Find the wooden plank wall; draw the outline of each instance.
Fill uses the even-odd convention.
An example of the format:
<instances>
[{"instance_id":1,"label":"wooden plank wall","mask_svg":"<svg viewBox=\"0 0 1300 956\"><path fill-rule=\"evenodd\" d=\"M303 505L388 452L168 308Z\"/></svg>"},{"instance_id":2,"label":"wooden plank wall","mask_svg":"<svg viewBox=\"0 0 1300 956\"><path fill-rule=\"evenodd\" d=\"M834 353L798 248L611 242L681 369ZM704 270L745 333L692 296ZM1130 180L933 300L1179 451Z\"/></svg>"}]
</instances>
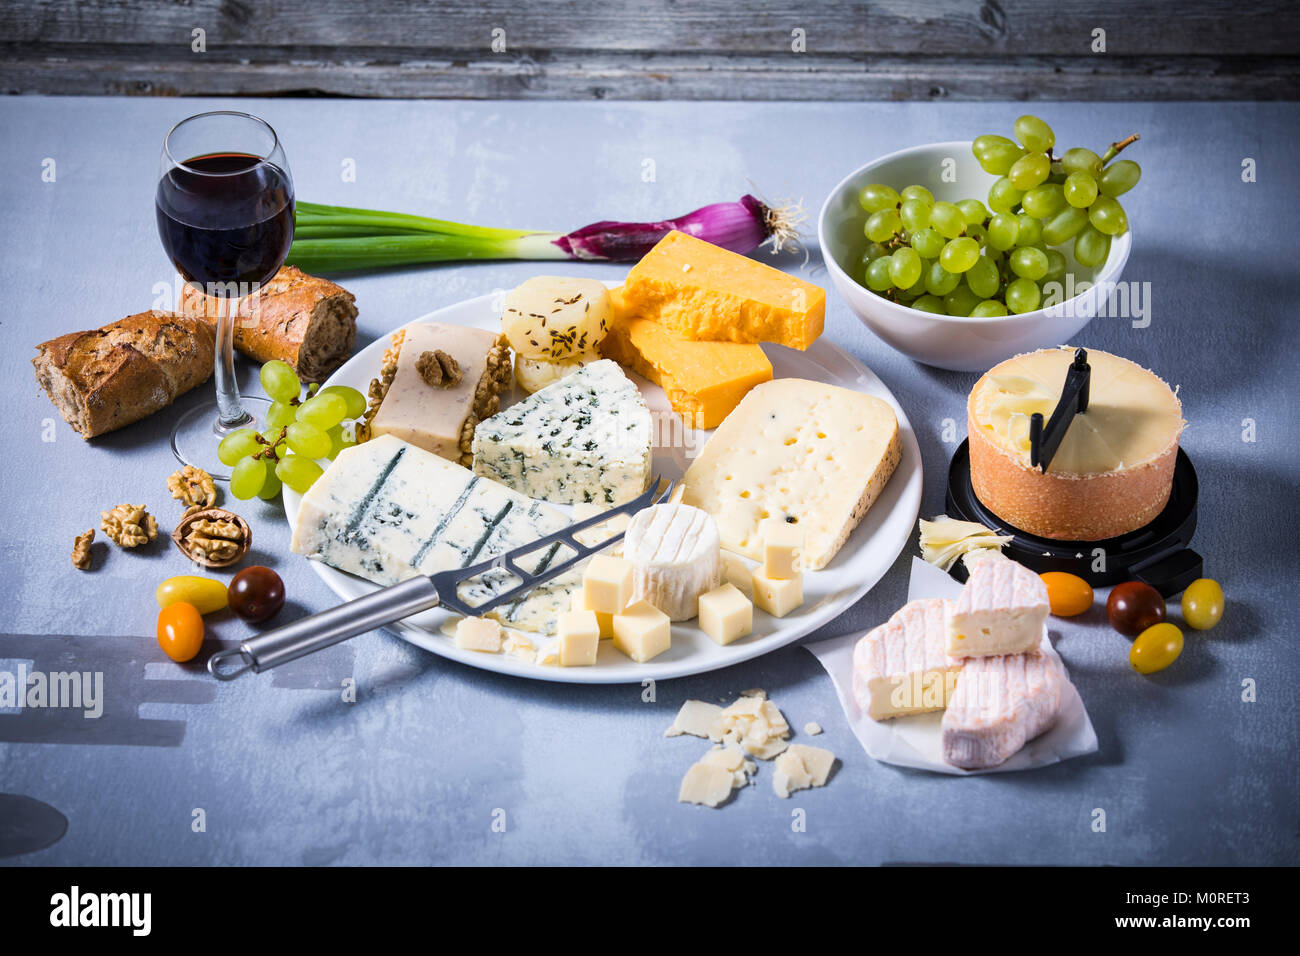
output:
<instances>
[{"instance_id":1,"label":"wooden plank wall","mask_svg":"<svg viewBox=\"0 0 1300 956\"><path fill-rule=\"evenodd\" d=\"M1293 0L860 0L482 0L456 3L445 0L0 0L0 89L7 93L182 95L330 95L362 97L915 100L1044 99L1300 99L1300 4Z\"/></svg>"}]
</instances>

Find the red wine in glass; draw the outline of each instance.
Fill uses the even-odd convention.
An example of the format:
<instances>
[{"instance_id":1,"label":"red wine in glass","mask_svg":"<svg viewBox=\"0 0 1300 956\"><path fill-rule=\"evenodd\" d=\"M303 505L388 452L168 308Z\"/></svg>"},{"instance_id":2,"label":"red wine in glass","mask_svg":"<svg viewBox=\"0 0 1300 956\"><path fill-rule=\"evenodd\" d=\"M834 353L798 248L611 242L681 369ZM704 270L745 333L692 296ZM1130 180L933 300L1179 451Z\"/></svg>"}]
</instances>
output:
<instances>
[{"instance_id":1,"label":"red wine in glass","mask_svg":"<svg viewBox=\"0 0 1300 956\"><path fill-rule=\"evenodd\" d=\"M256 155L229 152L190 157L167 171L158 184L156 196L157 225L165 252L182 275L212 295L243 295L275 276L286 256L293 239L294 202L289 178L279 167Z\"/></svg>"}]
</instances>

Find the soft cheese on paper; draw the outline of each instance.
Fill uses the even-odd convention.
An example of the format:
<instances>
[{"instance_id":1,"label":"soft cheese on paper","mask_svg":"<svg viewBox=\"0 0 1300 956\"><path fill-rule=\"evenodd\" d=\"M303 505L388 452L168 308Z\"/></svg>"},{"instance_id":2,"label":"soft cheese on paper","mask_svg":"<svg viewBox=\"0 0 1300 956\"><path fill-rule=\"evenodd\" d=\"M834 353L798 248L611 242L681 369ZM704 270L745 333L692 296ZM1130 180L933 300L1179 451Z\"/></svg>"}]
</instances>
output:
<instances>
[{"instance_id":1,"label":"soft cheese on paper","mask_svg":"<svg viewBox=\"0 0 1300 956\"><path fill-rule=\"evenodd\" d=\"M963 662L946 654L947 620L952 602L942 599L919 599L904 605L888 621L868 632L855 646L853 657L853 694L858 706L875 721L945 709Z\"/></svg>"},{"instance_id":2,"label":"soft cheese on paper","mask_svg":"<svg viewBox=\"0 0 1300 956\"><path fill-rule=\"evenodd\" d=\"M1016 562L999 556L975 562L970 568L968 579L948 616L947 653L955 657L992 656L1027 652L1039 647L1050 608L1046 586L1041 577Z\"/></svg>"},{"instance_id":3,"label":"soft cheese on paper","mask_svg":"<svg viewBox=\"0 0 1300 956\"><path fill-rule=\"evenodd\" d=\"M799 526L804 535L800 563L808 571L826 567L876 500L901 459L901 447L895 410L885 401L859 392L808 380L782 378L755 387L721 425L685 474L683 502L712 514L718 525L722 548L759 560L763 557L760 524L766 518L780 518Z\"/></svg>"},{"instance_id":4,"label":"soft cheese on paper","mask_svg":"<svg viewBox=\"0 0 1300 956\"><path fill-rule=\"evenodd\" d=\"M1001 764L1054 724L1060 712L1063 684L1062 667L1053 656L1042 651L1024 654L971 658L966 661L941 722L943 758L946 762L964 769L981 769Z\"/></svg>"}]
</instances>

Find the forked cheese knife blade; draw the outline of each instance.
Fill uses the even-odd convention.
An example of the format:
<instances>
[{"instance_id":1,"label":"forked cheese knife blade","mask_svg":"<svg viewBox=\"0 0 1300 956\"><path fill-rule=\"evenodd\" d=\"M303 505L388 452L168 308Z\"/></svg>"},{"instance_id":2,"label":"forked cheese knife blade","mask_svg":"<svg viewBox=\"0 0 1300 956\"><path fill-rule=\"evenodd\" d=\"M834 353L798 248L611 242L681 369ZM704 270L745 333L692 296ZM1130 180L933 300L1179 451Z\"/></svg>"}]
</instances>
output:
<instances>
[{"instance_id":1,"label":"forked cheese knife blade","mask_svg":"<svg viewBox=\"0 0 1300 956\"><path fill-rule=\"evenodd\" d=\"M425 610L442 607L466 616L477 616L514 601L541 584L564 573L623 538L622 531L592 546L583 545L575 536L582 531L604 524L613 516L636 512L659 502L669 500L677 482L665 483L656 475L645 492L633 500L477 564L410 579L242 642L238 647L217 652L208 659L208 671L219 680L231 680L250 671L259 673ZM457 595L460 583L495 569L503 569L522 582L479 605L469 605ZM568 549L572 555L538 573L525 572L518 563L525 555L558 545Z\"/></svg>"}]
</instances>

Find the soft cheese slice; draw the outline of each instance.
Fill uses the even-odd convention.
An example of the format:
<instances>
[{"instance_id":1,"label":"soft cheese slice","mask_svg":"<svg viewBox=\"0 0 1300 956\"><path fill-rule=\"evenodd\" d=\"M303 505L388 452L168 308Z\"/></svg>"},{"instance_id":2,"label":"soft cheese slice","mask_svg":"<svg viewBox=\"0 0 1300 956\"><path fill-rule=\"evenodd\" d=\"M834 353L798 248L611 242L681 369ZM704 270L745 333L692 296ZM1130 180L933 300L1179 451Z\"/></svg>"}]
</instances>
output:
<instances>
[{"instance_id":1,"label":"soft cheese slice","mask_svg":"<svg viewBox=\"0 0 1300 956\"><path fill-rule=\"evenodd\" d=\"M700 596L718 586L721 578L720 544L716 523L708 514L692 506L668 504L652 506L637 513L627 530L624 542L624 555L633 565L633 601L645 600L665 613L672 622L688 620L698 615Z\"/></svg>"},{"instance_id":2,"label":"soft cheese slice","mask_svg":"<svg viewBox=\"0 0 1300 956\"><path fill-rule=\"evenodd\" d=\"M389 434L446 459L468 465L470 461L470 440L477 423L499 411L499 394L510 382L509 353L499 335L485 330L448 324L430 323L414 325L402 331L390 352L383 375L377 380L382 396L366 427L371 438ZM431 351L442 351L454 358L461 372L459 383L445 387L428 385L416 367L421 355Z\"/></svg>"},{"instance_id":3,"label":"soft cheese slice","mask_svg":"<svg viewBox=\"0 0 1300 956\"><path fill-rule=\"evenodd\" d=\"M880 720L944 709L963 663L945 654L946 622L952 602L942 599L921 599L906 604L885 623L869 632L855 645L853 663L853 693L859 707L873 719Z\"/></svg>"},{"instance_id":4,"label":"soft cheese slice","mask_svg":"<svg viewBox=\"0 0 1300 956\"><path fill-rule=\"evenodd\" d=\"M464 567L525 544L568 525L566 515L388 434L344 450L302 498L290 549L380 584L389 585L422 574ZM517 579L504 570L493 570L462 586L461 597L476 605L517 584ZM564 558L558 546L530 554L521 565L533 574ZM567 592L554 596L554 603L567 609Z\"/></svg>"},{"instance_id":5,"label":"soft cheese slice","mask_svg":"<svg viewBox=\"0 0 1300 956\"><path fill-rule=\"evenodd\" d=\"M872 505L902 458L896 414L887 402L852 390L790 377L755 386L720 426L685 475L683 501L713 515L718 525L723 548L761 561L763 555L759 525L766 518L779 518L799 526L804 536L800 565L806 570L825 568Z\"/></svg>"},{"instance_id":6,"label":"soft cheese slice","mask_svg":"<svg viewBox=\"0 0 1300 956\"><path fill-rule=\"evenodd\" d=\"M632 313L659 321L683 338L748 343L771 342L806 350L824 329L825 290L758 262L679 231L671 231L629 271L623 290L623 303Z\"/></svg>"},{"instance_id":7,"label":"soft cheese slice","mask_svg":"<svg viewBox=\"0 0 1300 956\"><path fill-rule=\"evenodd\" d=\"M473 440L474 471L530 497L561 503L595 502L611 505L625 502L644 492L650 481L652 430L651 414L638 389L612 360L600 360L580 369L478 425Z\"/></svg>"},{"instance_id":8,"label":"soft cheese slice","mask_svg":"<svg viewBox=\"0 0 1300 956\"><path fill-rule=\"evenodd\" d=\"M1046 586L1041 577L1018 563L1000 556L990 556L986 560L970 563L968 580L951 610L948 621L947 653L955 657L993 656L1028 652L1038 647L1050 608Z\"/></svg>"},{"instance_id":9,"label":"soft cheese slice","mask_svg":"<svg viewBox=\"0 0 1300 956\"><path fill-rule=\"evenodd\" d=\"M997 766L1019 751L1025 744L1051 727L1060 713L1064 676L1057 660L1047 653L1036 651L1028 654L975 658L966 661L941 723L943 756L946 762L965 769L977 769Z\"/></svg>"}]
</instances>

